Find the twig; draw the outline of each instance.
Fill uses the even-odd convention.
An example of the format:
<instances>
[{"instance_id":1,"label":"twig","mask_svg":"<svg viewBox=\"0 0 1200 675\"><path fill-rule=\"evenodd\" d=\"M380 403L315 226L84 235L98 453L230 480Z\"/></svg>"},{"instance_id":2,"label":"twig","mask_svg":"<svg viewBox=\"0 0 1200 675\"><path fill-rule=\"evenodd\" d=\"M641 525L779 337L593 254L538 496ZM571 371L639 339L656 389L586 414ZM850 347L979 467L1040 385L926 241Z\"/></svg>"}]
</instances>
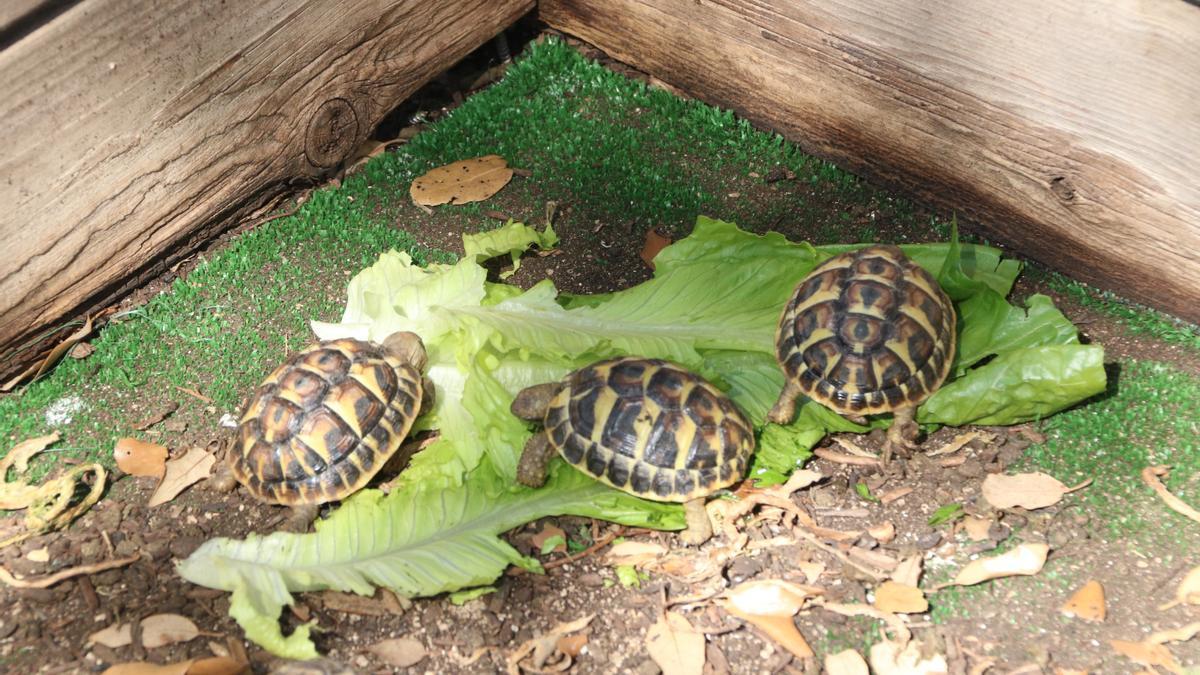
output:
<instances>
[{"instance_id":1,"label":"twig","mask_svg":"<svg viewBox=\"0 0 1200 675\"><path fill-rule=\"evenodd\" d=\"M1141 475L1144 482L1156 492L1169 508L1195 521L1200 522L1200 513L1195 509L1170 492L1163 483L1159 480L1159 476L1164 476L1168 474L1168 468L1164 466L1151 466L1143 469Z\"/></svg>"},{"instance_id":2,"label":"twig","mask_svg":"<svg viewBox=\"0 0 1200 675\"><path fill-rule=\"evenodd\" d=\"M213 403L214 400L202 394L197 390L176 385L175 388L180 391L207 403Z\"/></svg>"},{"instance_id":3,"label":"twig","mask_svg":"<svg viewBox=\"0 0 1200 675\"><path fill-rule=\"evenodd\" d=\"M18 579L4 567L0 566L0 580L10 586L20 588L47 588L63 580L84 574L91 574L125 566L140 559L140 554L124 558L112 560L66 569L51 575L34 579Z\"/></svg>"},{"instance_id":4,"label":"twig","mask_svg":"<svg viewBox=\"0 0 1200 675\"><path fill-rule=\"evenodd\" d=\"M867 575L874 580L881 581L888 579L887 575L877 571L863 564L858 563L836 548L822 541L816 536L805 530L801 527L796 527L792 529L792 534L804 539L813 545L835 557L842 563L852 567Z\"/></svg>"},{"instance_id":5,"label":"twig","mask_svg":"<svg viewBox=\"0 0 1200 675\"><path fill-rule=\"evenodd\" d=\"M553 560L543 564L543 569L548 570L573 562L593 554L626 532L621 528L611 532L602 539L596 542L586 549L575 554ZM506 573L510 576L518 576L527 572L522 568L513 567Z\"/></svg>"},{"instance_id":6,"label":"twig","mask_svg":"<svg viewBox=\"0 0 1200 675\"><path fill-rule=\"evenodd\" d=\"M818 448L813 451L817 457L833 462L850 465L877 467L881 465L880 459L844 454L825 448Z\"/></svg>"}]
</instances>

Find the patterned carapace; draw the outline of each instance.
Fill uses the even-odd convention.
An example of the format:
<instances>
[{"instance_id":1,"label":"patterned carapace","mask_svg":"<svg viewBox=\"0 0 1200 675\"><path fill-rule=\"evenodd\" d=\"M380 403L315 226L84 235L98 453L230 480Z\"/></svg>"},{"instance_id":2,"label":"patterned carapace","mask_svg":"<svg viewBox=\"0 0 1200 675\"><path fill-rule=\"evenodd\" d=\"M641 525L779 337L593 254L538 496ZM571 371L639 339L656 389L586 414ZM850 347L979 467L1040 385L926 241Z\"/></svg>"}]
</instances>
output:
<instances>
[{"instance_id":1,"label":"patterned carapace","mask_svg":"<svg viewBox=\"0 0 1200 675\"><path fill-rule=\"evenodd\" d=\"M817 266L798 286L783 311L776 337L777 357L788 379L798 382L805 395L843 414L875 414L921 403L941 384L948 374L955 350L956 320L953 305L933 277L911 261L895 246L877 245L838 255Z\"/></svg>"},{"instance_id":2,"label":"patterned carapace","mask_svg":"<svg viewBox=\"0 0 1200 675\"><path fill-rule=\"evenodd\" d=\"M730 398L704 379L676 365L660 360L626 357L599 362L570 374L552 400L543 420L550 442L569 463L606 484L650 499L677 502L700 497L741 480L754 447L753 428Z\"/></svg>"},{"instance_id":3,"label":"patterned carapace","mask_svg":"<svg viewBox=\"0 0 1200 675\"><path fill-rule=\"evenodd\" d=\"M372 343L349 339L318 343L292 356L260 385L241 422L229 463L234 476L256 497L266 502L290 505L322 503L339 500L363 487L400 446L419 412L424 392L421 371Z\"/></svg>"}]
</instances>

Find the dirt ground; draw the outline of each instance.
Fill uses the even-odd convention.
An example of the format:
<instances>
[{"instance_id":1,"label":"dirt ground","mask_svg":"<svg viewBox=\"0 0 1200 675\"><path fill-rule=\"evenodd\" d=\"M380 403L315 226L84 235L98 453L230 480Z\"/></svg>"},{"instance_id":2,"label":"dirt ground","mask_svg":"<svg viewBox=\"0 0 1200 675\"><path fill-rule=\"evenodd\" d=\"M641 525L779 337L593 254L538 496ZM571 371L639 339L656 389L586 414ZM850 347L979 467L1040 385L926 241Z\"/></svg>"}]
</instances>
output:
<instances>
[{"instance_id":1,"label":"dirt ground","mask_svg":"<svg viewBox=\"0 0 1200 675\"><path fill-rule=\"evenodd\" d=\"M282 620L287 627L316 619L318 649L331 660L327 672L504 673L508 657L521 645L563 623L593 614L585 644L565 661L561 650L532 672L658 674L643 639L667 604L707 635L705 673L817 673L817 661L797 658L754 628L719 609L705 593L752 579L779 579L821 586L829 602L869 603L868 575L847 560L846 551L898 559L917 554L924 560L927 578L944 579L948 562L1000 550L1016 541L1050 543L1052 571L1036 594L1010 579L972 589L941 591L931 597L939 621L915 614L910 623L916 636L946 656L952 672L975 672L990 660L999 672L1054 672L1055 667L1114 673L1134 671L1131 662L1115 657L1107 642L1197 620L1186 608L1158 612L1191 563L1111 537L1090 506L1071 497L1046 510L993 512L980 498L980 484L989 473L1003 472L1042 436L1035 425L986 429L963 449L934 459L919 454L902 463L902 476L819 457L808 466L826 476L817 486L791 494L791 502L829 529L862 532L838 556L806 544L782 513L764 510L744 528L746 547L733 551L729 536L719 536L698 551L685 552L688 574L651 573L635 587L625 587L594 544L615 534L684 551L673 533L627 532L609 524L573 518L545 519L509 533L508 538L522 553L543 559L548 574L509 573L498 581L496 591L456 607L445 598L399 600L383 592L370 599L333 593L306 593ZM66 580L47 589L0 589L0 671L16 673L100 672L113 663L143 660L164 663L216 654L247 658L256 673L282 667L278 660L245 640L229 613L229 594L190 585L174 573L174 565L211 536L237 537L278 528L286 514L238 492L226 495L197 484L165 508L144 507L154 481L122 476L96 506L67 530L0 550L0 564L17 575L36 576L117 557L142 556L129 566ZM628 287L651 275L639 257L643 232L623 224L583 222L569 204L554 223L562 238L558 254L528 257L511 281L524 287L549 276L563 292L603 292ZM1105 316L1057 298L1063 311L1115 360L1148 355L1200 374L1196 353L1135 335ZM819 608L800 613L795 624L819 654L867 645L878 624ZM149 432L173 439L172 447L217 447L233 435L199 399L182 397L176 410ZM1112 612L1101 624L1066 619L1057 612L1076 579L1101 578ZM180 614L193 620L203 633L194 640L151 649L142 644L139 621L160 613ZM391 666L366 648L397 636L417 639L427 655L407 670ZM969 514L992 521L984 536L972 541L961 524L932 527L927 522L941 504L964 503ZM548 525L559 527L586 550L542 556L532 539ZM88 643L89 634L119 622L133 622L132 644L117 649ZM418 233L423 243L449 250L460 249L459 230L427 229ZM892 241L909 239L883 209L862 212ZM783 182L739 192L738 199L772 199L779 190L806 190ZM125 406L124 414L152 416L167 404L151 397ZM922 442L925 449L940 448L969 429L942 429ZM809 234L806 223L783 220L771 226L798 241ZM1185 642L1172 650L1186 664L1200 664L1200 648ZM885 503L863 499L855 487L861 482L875 495L905 494ZM876 435L844 438L868 450L878 449L881 439ZM865 529L891 522L895 536L874 537ZM19 530L19 515L0 521L0 533ZM501 203L498 208L520 214L540 206ZM340 289L345 279L313 279L313 283ZM820 447L845 455L837 439L826 439ZM1017 295L1046 289L1023 281ZM961 614L951 608L965 605L986 610Z\"/></svg>"}]
</instances>

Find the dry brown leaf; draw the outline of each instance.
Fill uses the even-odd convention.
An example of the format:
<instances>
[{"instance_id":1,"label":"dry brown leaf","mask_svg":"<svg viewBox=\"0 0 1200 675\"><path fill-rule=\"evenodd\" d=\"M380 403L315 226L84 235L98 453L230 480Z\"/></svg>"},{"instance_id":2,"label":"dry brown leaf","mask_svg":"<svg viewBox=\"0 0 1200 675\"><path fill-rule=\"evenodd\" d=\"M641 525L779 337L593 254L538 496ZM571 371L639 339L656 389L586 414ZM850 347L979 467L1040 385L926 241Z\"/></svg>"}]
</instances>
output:
<instances>
[{"instance_id":1,"label":"dry brown leaf","mask_svg":"<svg viewBox=\"0 0 1200 675\"><path fill-rule=\"evenodd\" d=\"M25 440L13 447L9 451L0 461L0 483L6 480L7 471L11 468L15 469L17 474L23 474L28 471L28 463L31 458L43 451L50 445L61 439L60 433L56 431L51 434ZM11 510L7 507L0 507Z\"/></svg>"},{"instance_id":2,"label":"dry brown leaf","mask_svg":"<svg viewBox=\"0 0 1200 675\"><path fill-rule=\"evenodd\" d=\"M662 670L664 675L702 675L705 660L705 636L695 630L684 616L675 612L667 612L647 631L645 642L649 654Z\"/></svg>"},{"instance_id":3,"label":"dry brown leaf","mask_svg":"<svg viewBox=\"0 0 1200 675\"><path fill-rule=\"evenodd\" d=\"M654 259L661 250L672 243L671 238L660 233L656 229L652 228L646 231L644 246L641 251L640 256L643 261L651 270L655 269Z\"/></svg>"},{"instance_id":4,"label":"dry brown leaf","mask_svg":"<svg viewBox=\"0 0 1200 675\"><path fill-rule=\"evenodd\" d=\"M1088 621L1103 622L1106 617L1106 606L1104 588L1098 580L1089 580L1073 594L1062 607L1060 611L1065 615Z\"/></svg>"},{"instance_id":5,"label":"dry brown leaf","mask_svg":"<svg viewBox=\"0 0 1200 675\"><path fill-rule=\"evenodd\" d=\"M421 206L434 206L447 203L460 204L484 200L494 195L512 179L513 171L500 155L489 155L463 160L433 169L413 181L410 188L410 194L414 202Z\"/></svg>"},{"instance_id":6,"label":"dry brown leaf","mask_svg":"<svg viewBox=\"0 0 1200 675\"><path fill-rule=\"evenodd\" d=\"M166 461L169 453L167 447L158 444L146 442L134 438L126 437L118 440L114 448L113 453L117 466L123 471L131 475L160 478L164 476Z\"/></svg>"},{"instance_id":7,"label":"dry brown leaf","mask_svg":"<svg viewBox=\"0 0 1200 675\"><path fill-rule=\"evenodd\" d=\"M878 495L878 498L882 504L887 505L906 496L914 491L914 488L910 487L900 487Z\"/></svg>"},{"instance_id":8,"label":"dry brown leaf","mask_svg":"<svg viewBox=\"0 0 1200 675\"><path fill-rule=\"evenodd\" d=\"M923 559L920 554L916 554L902 560L891 574L891 580L898 583L918 588L923 565Z\"/></svg>"},{"instance_id":9,"label":"dry brown leaf","mask_svg":"<svg viewBox=\"0 0 1200 675\"><path fill-rule=\"evenodd\" d=\"M976 431L970 431L957 435L949 442L941 447L926 453L930 457L949 454L956 452L972 441L981 436L980 432Z\"/></svg>"},{"instance_id":10,"label":"dry brown leaf","mask_svg":"<svg viewBox=\"0 0 1200 675\"><path fill-rule=\"evenodd\" d=\"M26 559L32 562L44 563L49 561L50 556L48 547L43 546L43 547L29 551L25 556Z\"/></svg>"},{"instance_id":11,"label":"dry brown leaf","mask_svg":"<svg viewBox=\"0 0 1200 675\"><path fill-rule=\"evenodd\" d=\"M1058 503L1064 495L1087 485L1090 481L1074 488L1069 488L1053 477L1040 472L1013 475L989 474L983 481L981 489L983 495L991 505L997 509L1008 509L1018 506L1031 510L1043 508Z\"/></svg>"},{"instance_id":12,"label":"dry brown leaf","mask_svg":"<svg viewBox=\"0 0 1200 675\"><path fill-rule=\"evenodd\" d=\"M390 665L400 668L408 668L422 661L427 655L426 649L419 640L411 638L397 638L380 641L369 647L369 651Z\"/></svg>"},{"instance_id":13,"label":"dry brown leaf","mask_svg":"<svg viewBox=\"0 0 1200 675\"><path fill-rule=\"evenodd\" d=\"M942 586L953 585L967 586L1002 577L1022 575L1033 575L1039 573L1044 565L1049 552L1048 544L1032 543L1023 543L1004 554L988 558L982 558L971 562L962 569L951 583Z\"/></svg>"},{"instance_id":14,"label":"dry brown leaf","mask_svg":"<svg viewBox=\"0 0 1200 675\"><path fill-rule=\"evenodd\" d=\"M989 532L993 523L993 520L968 515L962 519L962 526L967 535L968 539L977 542L990 539Z\"/></svg>"},{"instance_id":15,"label":"dry brown leaf","mask_svg":"<svg viewBox=\"0 0 1200 675\"><path fill-rule=\"evenodd\" d=\"M198 447L193 447L184 456L166 463L165 474L162 480L148 501L147 506L152 507L170 502L184 490L191 485L209 476L213 465L216 460L215 456Z\"/></svg>"},{"instance_id":16,"label":"dry brown leaf","mask_svg":"<svg viewBox=\"0 0 1200 675\"><path fill-rule=\"evenodd\" d=\"M73 359L80 360L87 358L95 352L96 348L91 343L85 342L79 342L72 347L68 352L68 356Z\"/></svg>"},{"instance_id":17,"label":"dry brown leaf","mask_svg":"<svg viewBox=\"0 0 1200 675\"><path fill-rule=\"evenodd\" d=\"M896 530L894 524L890 521L885 521L867 529L867 533L871 535L875 540L882 544L886 544L892 541L896 535Z\"/></svg>"},{"instance_id":18,"label":"dry brown leaf","mask_svg":"<svg viewBox=\"0 0 1200 675\"><path fill-rule=\"evenodd\" d=\"M814 561L801 562L796 565L804 575L808 584L816 584L826 568L825 563Z\"/></svg>"},{"instance_id":19,"label":"dry brown leaf","mask_svg":"<svg viewBox=\"0 0 1200 675\"><path fill-rule=\"evenodd\" d=\"M588 635L580 633L573 635L560 637L556 642L556 647L559 651L572 657L577 657L588 642Z\"/></svg>"},{"instance_id":20,"label":"dry brown leaf","mask_svg":"<svg viewBox=\"0 0 1200 675\"><path fill-rule=\"evenodd\" d=\"M567 535L561 528L549 524L545 524L541 531L531 536L531 542L537 551L541 552L543 545L546 540L556 536L560 538L560 542L555 545L551 552L560 553L565 553L567 549L566 544Z\"/></svg>"},{"instance_id":21,"label":"dry brown leaf","mask_svg":"<svg viewBox=\"0 0 1200 675\"><path fill-rule=\"evenodd\" d=\"M1164 466L1152 466L1144 468L1141 474L1143 481L1154 490L1167 505L1171 509L1195 521L1200 522L1200 513L1182 500L1171 493L1161 481L1160 477L1166 476L1169 472L1168 468Z\"/></svg>"},{"instance_id":22,"label":"dry brown leaf","mask_svg":"<svg viewBox=\"0 0 1200 675\"><path fill-rule=\"evenodd\" d=\"M860 654L852 649L848 649L839 653L827 655L824 661L825 672L829 675L869 675L869 669L866 661Z\"/></svg>"},{"instance_id":23,"label":"dry brown leaf","mask_svg":"<svg viewBox=\"0 0 1200 675\"><path fill-rule=\"evenodd\" d=\"M196 625L189 618L175 614L157 614L146 617L141 621L142 637L142 643L144 647L151 649L179 642L185 642L198 637L200 633Z\"/></svg>"},{"instance_id":24,"label":"dry brown leaf","mask_svg":"<svg viewBox=\"0 0 1200 675\"><path fill-rule=\"evenodd\" d=\"M10 391L23 381L27 379L34 380L41 376L57 363L74 345L88 336L93 330L93 317L87 317L83 326L55 346L40 363L35 363L18 375L0 386L0 392L6 392Z\"/></svg>"},{"instance_id":25,"label":"dry brown leaf","mask_svg":"<svg viewBox=\"0 0 1200 675\"><path fill-rule=\"evenodd\" d=\"M727 591L719 602L727 612L754 625L794 655L801 658L811 658L816 655L791 619L809 599L824 592L819 588L770 579L743 583Z\"/></svg>"},{"instance_id":26,"label":"dry brown leaf","mask_svg":"<svg viewBox=\"0 0 1200 675\"><path fill-rule=\"evenodd\" d=\"M521 675L522 668L539 673L548 659L556 652L558 642L562 637L581 631L589 625L596 615L590 614L573 621L558 624L548 632L526 641L506 658L506 672L510 675ZM562 656L562 661L555 667L556 671L566 670L572 664L572 658L569 654L559 652ZM528 667L522 663L528 656L532 662Z\"/></svg>"},{"instance_id":27,"label":"dry brown leaf","mask_svg":"<svg viewBox=\"0 0 1200 675\"><path fill-rule=\"evenodd\" d=\"M1172 602L1163 605L1158 608L1160 610L1165 610L1180 604L1200 605L1200 565L1190 570L1185 576L1177 588L1175 598Z\"/></svg>"},{"instance_id":28,"label":"dry brown leaf","mask_svg":"<svg viewBox=\"0 0 1200 675\"><path fill-rule=\"evenodd\" d=\"M162 665L147 663L127 663L114 665L103 671L102 675L186 675L193 662L192 659L184 662Z\"/></svg>"},{"instance_id":29,"label":"dry brown leaf","mask_svg":"<svg viewBox=\"0 0 1200 675\"><path fill-rule=\"evenodd\" d=\"M187 675L240 675L251 672L249 663L226 656L215 656L194 661L187 671Z\"/></svg>"},{"instance_id":30,"label":"dry brown leaf","mask_svg":"<svg viewBox=\"0 0 1200 675\"><path fill-rule=\"evenodd\" d=\"M1195 622L1173 629L1169 629L1153 633L1147 637L1146 642L1160 644L1171 642L1182 642L1190 640L1200 633L1200 622Z\"/></svg>"},{"instance_id":31,"label":"dry brown leaf","mask_svg":"<svg viewBox=\"0 0 1200 675\"><path fill-rule=\"evenodd\" d=\"M100 644L110 648L119 648L132 644L131 625L127 623L116 623L93 633L88 637L85 645L89 646L94 643Z\"/></svg>"},{"instance_id":32,"label":"dry brown leaf","mask_svg":"<svg viewBox=\"0 0 1200 675\"><path fill-rule=\"evenodd\" d=\"M658 543L627 540L611 547L606 554L605 559L609 565L622 565L643 566L661 560L668 554L668 550Z\"/></svg>"},{"instance_id":33,"label":"dry brown leaf","mask_svg":"<svg viewBox=\"0 0 1200 675\"><path fill-rule=\"evenodd\" d=\"M873 606L884 612L909 614L914 613L922 613L928 611L929 605L922 590L916 587L887 580L876 588Z\"/></svg>"},{"instance_id":34,"label":"dry brown leaf","mask_svg":"<svg viewBox=\"0 0 1200 675\"><path fill-rule=\"evenodd\" d=\"M949 671L945 657L940 654L936 654L927 658L922 658L922 645L915 641L904 644L888 640L884 640L871 647L869 654L871 670L876 675L946 675Z\"/></svg>"},{"instance_id":35,"label":"dry brown leaf","mask_svg":"<svg viewBox=\"0 0 1200 675\"><path fill-rule=\"evenodd\" d=\"M162 665L141 662L120 664L112 666L104 671L101 675L239 675L250 672L249 665L229 657L211 657L197 660L189 660L177 663Z\"/></svg>"},{"instance_id":36,"label":"dry brown leaf","mask_svg":"<svg viewBox=\"0 0 1200 675\"><path fill-rule=\"evenodd\" d=\"M1173 673L1182 673L1183 669L1165 645L1146 642L1135 642L1120 640L1110 640L1110 646L1118 653L1133 661L1142 665L1162 667Z\"/></svg>"}]
</instances>

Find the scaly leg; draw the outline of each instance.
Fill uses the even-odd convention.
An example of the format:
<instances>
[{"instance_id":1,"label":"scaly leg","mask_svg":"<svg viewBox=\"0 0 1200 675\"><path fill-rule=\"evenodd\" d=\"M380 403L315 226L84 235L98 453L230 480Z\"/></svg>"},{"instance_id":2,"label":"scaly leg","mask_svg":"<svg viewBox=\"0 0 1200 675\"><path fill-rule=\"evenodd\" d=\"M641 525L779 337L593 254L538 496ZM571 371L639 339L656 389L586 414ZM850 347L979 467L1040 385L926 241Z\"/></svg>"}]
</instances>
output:
<instances>
[{"instance_id":1,"label":"scaly leg","mask_svg":"<svg viewBox=\"0 0 1200 675\"><path fill-rule=\"evenodd\" d=\"M303 504L291 506L291 512L281 528L283 531L301 534L307 532L310 526L316 519L319 513L320 508L320 504Z\"/></svg>"},{"instance_id":2,"label":"scaly leg","mask_svg":"<svg viewBox=\"0 0 1200 675\"><path fill-rule=\"evenodd\" d=\"M910 406L895 410L893 421L887 432L887 439L883 447L882 466L887 466L895 450L903 450L906 454L917 447L914 441L920 429L915 422L915 408Z\"/></svg>"},{"instance_id":3,"label":"scaly leg","mask_svg":"<svg viewBox=\"0 0 1200 675\"><path fill-rule=\"evenodd\" d=\"M687 545L698 546L711 538L713 533L711 523L705 509L705 501L702 497L687 501L684 504L687 527L680 535L682 541Z\"/></svg>"},{"instance_id":4,"label":"scaly leg","mask_svg":"<svg viewBox=\"0 0 1200 675\"><path fill-rule=\"evenodd\" d=\"M796 399L801 395L802 391L798 383L793 380L788 380L785 385L776 403L769 413L768 418L770 422L781 425L791 424L795 416Z\"/></svg>"},{"instance_id":5,"label":"scaly leg","mask_svg":"<svg viewBox=\"0 0 1200 675\"><path fill-rule=\"evenodd\" d=\"M543 485L546 481L549 462L556 452L550 443L548 435L544 432L539 431L532 436L526 444L521 455L517 469L517 481L524 485L537 488Z\"/></svg>"}]
</instances>

